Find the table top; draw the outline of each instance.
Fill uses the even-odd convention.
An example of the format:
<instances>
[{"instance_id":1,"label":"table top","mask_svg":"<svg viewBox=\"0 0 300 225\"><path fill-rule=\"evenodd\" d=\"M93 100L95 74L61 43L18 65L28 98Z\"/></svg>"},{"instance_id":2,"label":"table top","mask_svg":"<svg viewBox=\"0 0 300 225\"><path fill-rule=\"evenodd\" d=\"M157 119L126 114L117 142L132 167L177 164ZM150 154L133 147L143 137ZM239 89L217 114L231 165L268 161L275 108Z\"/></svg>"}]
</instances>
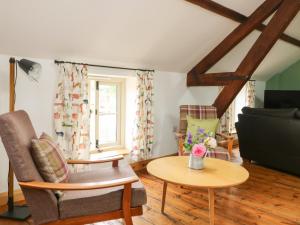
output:
<instances>
[{"instance_id":1,"label":"table top","mask_svg":"<svg viewBox=\"0 0 300 225\"><path fill-rule=\"evenodd\" d=\"M186 186L202 188L219 188L235 186L245 182L249 178L249 174L247 170L241 166L228 161L211 158L204 158L204 169L200 170L196 170L188 168L188 164L189 156L173 156L171 157L166 157L158 159L152 161L147 165L147 169L150 174L160 179L168 182Z\"/></svg>"}]
</instances>

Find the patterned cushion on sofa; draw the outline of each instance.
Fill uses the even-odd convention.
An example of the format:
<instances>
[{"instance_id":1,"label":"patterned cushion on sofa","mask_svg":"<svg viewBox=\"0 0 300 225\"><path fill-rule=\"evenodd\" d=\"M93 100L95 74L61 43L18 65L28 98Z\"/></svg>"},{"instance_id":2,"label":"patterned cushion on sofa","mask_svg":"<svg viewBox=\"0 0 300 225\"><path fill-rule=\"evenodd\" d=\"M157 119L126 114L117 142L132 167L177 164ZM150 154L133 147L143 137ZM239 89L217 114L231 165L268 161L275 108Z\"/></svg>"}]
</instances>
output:
<instances>
[{"instance_id":1,"label":"patterned cushion on sofa","mask_svg":"<svg viewBox=\"0 0 300 225\"><path fill-rule=\"evenodd\" d=\"M45 181L53 183L57 183L64 182L68 181L69 175L69 169L67 164L58 145L54 141L49 135L43 133L39 139L32 139L32 156L36 165L38 170Z\"/></svg>"}]
</instances>

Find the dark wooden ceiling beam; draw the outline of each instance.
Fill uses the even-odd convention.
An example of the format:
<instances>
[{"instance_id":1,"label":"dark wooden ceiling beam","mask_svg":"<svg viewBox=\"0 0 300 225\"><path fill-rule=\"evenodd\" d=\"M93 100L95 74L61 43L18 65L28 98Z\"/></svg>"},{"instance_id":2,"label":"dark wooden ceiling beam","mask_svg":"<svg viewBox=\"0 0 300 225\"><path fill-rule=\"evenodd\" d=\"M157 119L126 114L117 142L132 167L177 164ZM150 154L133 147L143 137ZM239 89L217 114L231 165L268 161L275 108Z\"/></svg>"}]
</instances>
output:
<instances>
[{"instance_id":1,"label":"dark wooden ceiling beam","mask_svg":"<svg viewBox=\"0 0 300 225\"><path fill-rule=\"evenodd\" d=\"M239 76L247 76L249 79L251 76L274 45L280 36L284 31L293 19L297 14L299 10L299 1L291 0L283 0L283 2L265 29L261 34L239 66L236 71L235 74ZM231 85L225 86L215 101L213 105L218 108L218 117L220 118L224 113L239 92L243 87L247 81L241 80L239 81L232 81Z\"/></svg>"},{"instance_id":2,"label":"dark wooden ceiling beam","mask_svg":"<svg viewBox=\"0 0 300 225\"><path fill-rule=\"evenodd\" d=\"M197 5L210 11L215 13L232 20L239 23L243 23L247 21L248 17L236 11L226 7L222 5L211 0L185 0L187 1ZM300 47L300 40L299 40L284 33L280 35L280 39L293 45ZM256 27L257 30L262 31L263 31L266 26L267 25L261 24Z\"/></svg>"},{"instance_id":3,"label":"dark wooden ceiling beam","mask_svg":"<svg viewBox=\"0 0 300 225\"><path fill-rule=\"evenodd\" d=\"M248 78L247 77L239 76L235 75L235 72L225 72L221 73L209 73L201 75L201 79L199 80L199 84L202 86L216 86L217 83L218 85L219 86L224 86L229 85L233 82L231 81L240 80L248 80Z\"/></svg>"},{"instance_id":4,"label":"dark wooden ceiling beam","mask_svg":"<svg viewBox=\"0 0 300 225\"><path fill-rule=\"evenodd\" d=\"M201 76L206 72L216 63L223 57L231 50L260 24L274 12L278 9L282 1L283 0L266 0L263 4L256 9L243 24L241 24L236 28L217 46L207 55L188 73L187 78L187 86L199 86L201 82ZM216 85L220 85L217 82Z\"/></svg>"}]
</instances>

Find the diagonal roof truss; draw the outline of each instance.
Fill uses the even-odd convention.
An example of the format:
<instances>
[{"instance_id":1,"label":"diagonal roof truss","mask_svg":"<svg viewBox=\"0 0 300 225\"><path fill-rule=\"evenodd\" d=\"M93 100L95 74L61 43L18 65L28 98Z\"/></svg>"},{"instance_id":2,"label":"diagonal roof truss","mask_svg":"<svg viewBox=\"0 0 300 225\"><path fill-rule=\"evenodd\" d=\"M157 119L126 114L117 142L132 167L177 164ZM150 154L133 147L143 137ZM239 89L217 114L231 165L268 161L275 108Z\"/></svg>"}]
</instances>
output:
<instances>
[{"instance_id":1,"label":"diagonal roof truss","mask_svg":"<svg viewBox=\"0 0 300 225\"><path fill-rule=\"evenodd\" d=\"M239 92L250 78L260 64L279 38L282 37L284 31L297 14L300 8L300 0L266 0L242 23L235 29L217 46L192 69L187 76L187 86L222 86L226 85L215 101L213 105L217 107L218 111L218 117L221 117ZM270 22L266 25L261 34L249 51L238 67L236 71L232 72L205 74L208 70L231 50L241 41L255 29L261 26L263 21L273 14L275 11L275 13ZM196 3L203 2L206 4L213 1L207 0L187 0Z\"/></svg>"}]
</instances>

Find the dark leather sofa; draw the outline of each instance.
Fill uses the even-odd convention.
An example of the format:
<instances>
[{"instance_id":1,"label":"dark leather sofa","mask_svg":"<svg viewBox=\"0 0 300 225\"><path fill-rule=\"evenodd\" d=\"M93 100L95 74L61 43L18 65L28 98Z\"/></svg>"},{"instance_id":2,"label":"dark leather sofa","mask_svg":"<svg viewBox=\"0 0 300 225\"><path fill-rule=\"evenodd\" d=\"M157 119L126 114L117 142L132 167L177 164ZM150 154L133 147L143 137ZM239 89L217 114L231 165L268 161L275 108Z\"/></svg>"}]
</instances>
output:
<instances>
[{"instance_id":1,"label":"dark leather sofa","mask_svg":"<svg viewBox=\"0 0 300 225\"><path fill-rule=\"evenodd\" d=\"M297 108L289 109L262 109L246 107L242 109L243 114L239 114L239 119L236 125L237 132L239 140L240 151L241 157L248 160L252 160L262 165L290 173L300 176L300 112Z\"/></svg>"}]
</instances>

